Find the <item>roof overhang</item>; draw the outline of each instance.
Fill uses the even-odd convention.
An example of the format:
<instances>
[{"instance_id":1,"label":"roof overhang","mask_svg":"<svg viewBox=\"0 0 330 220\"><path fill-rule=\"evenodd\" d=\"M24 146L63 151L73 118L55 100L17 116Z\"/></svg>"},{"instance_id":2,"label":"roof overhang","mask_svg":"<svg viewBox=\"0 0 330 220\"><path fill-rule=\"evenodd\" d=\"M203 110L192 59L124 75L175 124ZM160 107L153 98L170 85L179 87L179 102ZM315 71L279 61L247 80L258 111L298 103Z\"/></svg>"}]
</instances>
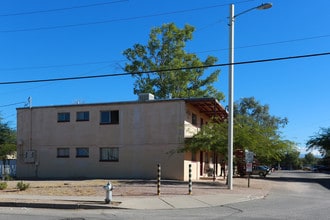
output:
<instances>
[{"instance_id":1,"label":"roof overhang","mask_svg":"<svg viewBox=\"0 0 330 220\"><path fill-rule=\"evenodd\" d=\"M215 99L213 98L192 98L188 99L185 99L185 102L188 103L194 107L199 110L199 112L204 114L211 118L213 118L218 122L222 122L226 119L228 118L228 114L224 107Z\"/></svg>"}]
</instances>

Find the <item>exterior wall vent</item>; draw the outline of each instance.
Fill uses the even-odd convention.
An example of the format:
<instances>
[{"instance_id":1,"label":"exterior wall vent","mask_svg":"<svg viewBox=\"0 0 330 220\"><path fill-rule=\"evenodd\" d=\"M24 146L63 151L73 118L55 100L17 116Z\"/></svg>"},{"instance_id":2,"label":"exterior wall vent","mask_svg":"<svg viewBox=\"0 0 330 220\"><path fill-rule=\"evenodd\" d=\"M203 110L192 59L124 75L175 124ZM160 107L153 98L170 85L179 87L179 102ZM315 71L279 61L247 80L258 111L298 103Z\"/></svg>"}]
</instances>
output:
<instances>
[{"instance_id":1,"label":"exterior wall vent","mask_svg":"<svg viewBox=\"0 0 330 220\"><path fill-rule=\"evenodd\" d=\"M143 101L141 102L146 101L154 100L154 95L150 93L143 93L139 94L139 101Z\"/></svg>"}]
</instances>

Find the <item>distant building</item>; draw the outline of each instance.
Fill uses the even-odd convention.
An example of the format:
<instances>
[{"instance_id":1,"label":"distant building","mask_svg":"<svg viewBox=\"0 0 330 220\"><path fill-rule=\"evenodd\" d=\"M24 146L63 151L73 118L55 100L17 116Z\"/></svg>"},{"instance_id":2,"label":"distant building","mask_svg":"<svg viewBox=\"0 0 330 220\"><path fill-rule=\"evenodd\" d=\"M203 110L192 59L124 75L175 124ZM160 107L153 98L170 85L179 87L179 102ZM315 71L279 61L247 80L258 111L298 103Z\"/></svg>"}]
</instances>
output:
<instances>
[{"instance_id":1,"label":"distant building","mask_svg":"<svg viewBox=\"0 0 330 220\"><path fill-rule=\"evenodd\" d=\"M201 152L195 154L187 153L177 153L176 150L184 145L184 140L199 131L201 126L209 121L211 117L216 116L222 120L227 117L227 113L217 100L212 98L197 98L154 100L152 94L141 94L138 101L105 103L18 108L17 113L17 169L16 174L18 178L60 179L75 178L133 178L154 179L157 175L157 164L161 164L162 179L188 180L188 165L192 164L193 171L192 178L197 179L206 174L204 168L211 160L212 154Z\"/></svg>"}]
</instances>

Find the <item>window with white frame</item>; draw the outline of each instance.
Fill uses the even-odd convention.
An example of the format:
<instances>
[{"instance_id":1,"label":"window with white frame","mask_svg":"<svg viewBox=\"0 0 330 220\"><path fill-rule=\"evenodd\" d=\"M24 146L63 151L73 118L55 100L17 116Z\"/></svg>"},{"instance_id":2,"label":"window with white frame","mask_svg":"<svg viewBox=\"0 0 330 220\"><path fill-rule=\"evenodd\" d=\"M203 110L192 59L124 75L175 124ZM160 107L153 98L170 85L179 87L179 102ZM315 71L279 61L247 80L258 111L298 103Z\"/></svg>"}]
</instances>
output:
<instances>
[{"instance_id":1,"label":"window with white frame","mask_svg":"<svg viewBox=\"0 0 330 220\"><path fill-rule=\"evenodd\" d=\"M100 161L107 161L118 162L119 160L119 148L117 147L108 147L104 148L100 148Z\"/></svg>"}]
</instances>

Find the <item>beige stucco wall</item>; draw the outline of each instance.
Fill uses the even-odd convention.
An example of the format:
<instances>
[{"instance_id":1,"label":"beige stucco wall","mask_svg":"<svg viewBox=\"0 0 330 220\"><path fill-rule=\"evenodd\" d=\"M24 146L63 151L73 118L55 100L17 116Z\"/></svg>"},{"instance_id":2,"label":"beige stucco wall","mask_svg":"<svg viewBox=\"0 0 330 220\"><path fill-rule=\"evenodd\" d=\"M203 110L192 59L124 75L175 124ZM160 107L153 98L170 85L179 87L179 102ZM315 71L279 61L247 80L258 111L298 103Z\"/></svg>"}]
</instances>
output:
<instances>
[{"instance_id":1,"label":"beige stucco wall","mask_svg":"<svg viewBox=\"0 0 330 220\"><path fill-rule=\"evenodd\" d=\"M18 153L17 176L24 178L36 177L41 178L76 178L80 177L143 178L154 178L157 174L157 163L162 164L162 174L163 178L183 179L183 154L168 154L182 145L184 138L183 126L185 106L183 102L146 102L144 103L128 103L92 105L59 106L55 107L18 109L17 117L18 125ZM100 162L99 147L119 147L119 162ZM100 110L119 110L119 124L99 125ZM36 163L24 163L23 154L28 150L36 150ZM89 147L89 158L75 158L75 151L76 147ZM90 111L90 121L76 122L75 115L77 111ZM57 123L57 112L71 112L71 122ZM57 158L57 147L70 147L70 158Z\"/></svg>"},{"instance_id":2,"label":"beige stucco wall","mask_svg":"<svg viewBox=\"0 0 330 220\"><path fill-rule=\"evenodd\" d=\"M188 153L184 154L175 152L178 148L183 146L185 137L190 137L199 130L199 124L196 126L191 124L191 114L193 113L207 121L207 117L181 100L156 101L76 105L23 108L17 109L17 130L18 142L17 178L141 178L154 179L157 175L157 163L161 164L162 170L162 178L170 179L188 180L188 168L191 158ZM100 162L100 147L119 147L119 162ZM100 114L101 110L119 110L119 124L100 125ZM89 158L76 158L76 151L77 147L89 147ZM57 116L58 112L70 112L71 122L57 123ZM70 148L70 158L57 158L57 148ZM76 121L76 112L89 111L90 121ZM35 160L30 163L24 162L24 152L34 150ZM193 179L199 179L199 162L193 162Z\"/></svg>"}]
</instances>

